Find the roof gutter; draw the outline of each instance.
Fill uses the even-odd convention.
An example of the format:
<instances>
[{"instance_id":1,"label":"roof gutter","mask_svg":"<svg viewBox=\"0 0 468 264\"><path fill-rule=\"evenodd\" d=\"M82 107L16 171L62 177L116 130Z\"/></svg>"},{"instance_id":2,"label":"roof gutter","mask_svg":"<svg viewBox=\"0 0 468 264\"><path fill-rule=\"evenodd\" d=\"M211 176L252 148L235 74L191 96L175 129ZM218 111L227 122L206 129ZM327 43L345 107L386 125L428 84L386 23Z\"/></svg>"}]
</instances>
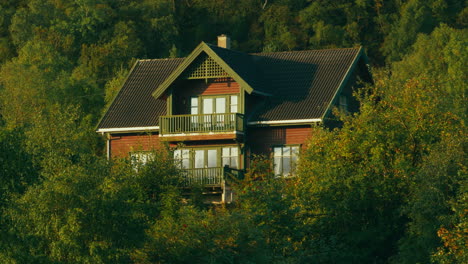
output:
<instances>
[{"instance_id":1,"label":"roof gutter","mask_svg":"<svg viewBox=\"0 0 468 264\"><path fill-rule=\"evenodd\" d=\"M118 128L107 128L99 129L95 132L100 133L117 133L136 132L150 132L159 130L159 126L154 126L150 127L136 127Z\"/></svg>"},{"instance_id":2,"label":"roof gutter","mask_svg":"<svg viewBox=\"0 0 468 264\"><path fill-rule=\"evenodd\" d=\"M290 124L288 125L301 124L305 124L322 122L322 119L297 119L295 120L285 120L265 121L253 121L246 123L249 125L283 125Z\"/></svg>"}]
</instances>

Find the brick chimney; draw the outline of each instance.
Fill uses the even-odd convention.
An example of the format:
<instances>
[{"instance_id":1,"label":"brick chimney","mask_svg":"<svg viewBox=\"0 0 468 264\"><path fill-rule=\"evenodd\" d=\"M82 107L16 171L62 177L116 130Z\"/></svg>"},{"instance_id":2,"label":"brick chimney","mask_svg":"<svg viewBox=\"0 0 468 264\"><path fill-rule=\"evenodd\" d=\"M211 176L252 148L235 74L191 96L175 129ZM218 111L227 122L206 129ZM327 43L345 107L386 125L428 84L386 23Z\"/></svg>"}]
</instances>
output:
<instances>
[{"instance_id":1,"label":"brick chimney","mask_svg":"<svg viewBox=\"0 0 468 264\"><path fill-rule=\"evenodd\" d=\"M218 47L220 47L224 48L229 49L231 48L230 37L226 36L228 35L223 34L217 37L218 39Z\"/></svg>"}]
</instances>

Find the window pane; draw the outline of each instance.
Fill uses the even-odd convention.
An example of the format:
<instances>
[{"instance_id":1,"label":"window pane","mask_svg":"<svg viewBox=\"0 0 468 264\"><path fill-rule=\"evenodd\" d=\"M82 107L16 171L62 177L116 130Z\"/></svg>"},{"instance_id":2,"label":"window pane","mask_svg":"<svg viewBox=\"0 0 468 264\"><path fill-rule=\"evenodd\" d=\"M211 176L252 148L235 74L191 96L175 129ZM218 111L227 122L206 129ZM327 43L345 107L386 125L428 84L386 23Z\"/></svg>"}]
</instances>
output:
<instances>
[{"instance_id":1,"label":"window pane","mask_svg":"<svg viewBox=\"0 0 468 264\"><path fill-rule=\"evenodd\" d=\"M174 159L180 159L181 157L181 150L174 150Z\"/></svg>"},{"instance_id":2,"label":"window pane","mask_svg":"<svg viewBox=\"0 0 468 264\"><path fill-rule=\"evenodd\" d=\"M238 148L237 147L233 147L232 149L231 147L231 156L236 156L237 158L238 154Z\"/></svg>"},{"instance_id":3,"label":"window pane","mask_svg":"<svg viewBox=\"0 0 468 264\"><path fill-rule=\"evenodd\" d=\"M237 113L238 111L237 105L231 105L230 108L230 112L233 113Z\"/></svg>"},{"instance_id":4,"label":"window pane","mask_svg":"<svg viewBox=\"0 0 468 264\"><path fill-rule=\"evenodd\" d=\"M230 112L233 113L237 113L238 111L238 96L236 95L232 96L230 96Z\"/></svg>"},{"instance_id":5,"label":"window pane","mask_svg":"<svg viewBox=\"0 0 468 264\"><path fill-rule=\"evenodd\" d=\"M230 156L230 148L222 148L222 155L223 157L227 157Z\"/></svg>"},{"instance_id":6,"label":"window pane","mask_svg":"<svg viewBox=\"0 0 468 264\"><path fill-rule=\"evenodd\" d=\"M191 97L191 107L198 107L198 98L196 97Z\"/></svg>"},{"instance_id":7,"label":"window pane","mask_svg":"<svg viewBox=\"0 0 468 264\"><path fill-rule=\"evenodd\" d=\"M299 153L299 148L298 146L294 146L292 147L291 148L292 152L292 156L296 156L297 157Z\"/></svg>"},{"instance_id":8,"label":"window pane","mask_svg":"<svg viewBox=\"0 0 468 264\"><path fill-rule=\"evenodd\" d=\"M183 169L188 169L190 165L189 166L189 162L190 160L188 159L184 159L182 160L182 164L181 164Z\"/></svg>"},{"instance_id":9,"label":"window pane","mask_svg":"<svg viewBox=\"0 0 468 264\"><path fill-rule=\"evenodd\" d=\"M204 168L205 163L204 160L204 155L205 151L203 150L195 150L195 168Z\"/></svg>"},{"instance_id":10,"label":"window pane","mask_svg":"<svg viewBox=\"0 0 468 264\"><path fill-rule=\"evenodd\" d=\"M222 159L222 163L223 167L226 165L230 166L230 158L228 157L223 157Z\"/></svg>"},{"instance_id":11,"label":"window pane","mask_svg":"<svg viewBox=\"0 0 468 264\"><path fill-rule=\"evenodd\" d=\"M282 155L282 148L280 147L274 147L274 156L277 157L281 157Z\"/></svg>"},{"instance_id":12,"label":"window pane","mask_svg":"<svg viewBox=\"0 0 468 264\"><path fill-rule=\"evenodd\" d=\"M275 175L281 175L282 169L281 157L275 157L274 160L274 169Z\"/></svg>"},{"instance_id":13,"label":"window pane","mask_svg":"<svg viewBox=\"0 0 468 264\"><path fill-rule=\"evenodd\" d=\"M291 171L291 158L289 157L283 157L283 162L282 160L283 168L282 175L288 175Z\"/></svg>"},{"instance_id":14,"label":"window pane","mask_svg":"<svg viewBox=\"0 0 468 264\"><path fill-rule=\"evenodd\" d=\"M293 156L291 162L291 171L294 172L297 166L297 162L298 158L297 156Z\"/></svg>"},{"instance_id":15,"label":"window pane","mask_svg":"<svg viewBox=\"0 0 468 264\"><path fill-rule=\"evenodd\" d=\"M184 159L188 159L189 157L189 150L187 149L181 150L182 152L182 158Z\"/></svg>"},{"instance_id":16,"label":"window pane","mask_svg":"<svg viewBox=\"0 0 468 264\"><path fill-rule=\"evenodd\" d=\"M291 150L290 152L291 148L289 147L283 147L283 156L291 156Z\"/></svg>"},{"instance_id":17,"label":"window pane","mask_svg":"<svg viewBox=\"0 0 468 264\"><path fill-rule=\"evenodd\" d=\"M208 167L210 168L217 167L217 150L208 150Z\"/></svg>"},{"instance_id":18,"label":"window pane","mask_svg":"<svg viewBox=\"0 0 468 264\"><path fill-rule=\"evenodd\" d=\"M216 98L216 113L225 113L226 109L226 98L222 97L223 98Z\"/></svg>"},{"instance_id":19,"label":"window pane","mask_svg":"<svg viewBox=\"0 0 468 264\"><path fill-rule=\"evenodd\" d=\"M238 96L236 95L232 95L234 96L230 96L231 101L231 105L237 105L238 103Z\"/></svg>"},{"instance_id":20,"label":"window pane","mask_svg":"<svg viewBox=\"0 0 468 264\"><path fill-rule=\"evenodd\" d=\"M205 114L209 114L213 113L213 99L211 98L204 98L203 101L203 113Z\"/></svg>"},{"instance_id":21,"label":"window pane","mask_svg":"<svg viewBox=\"0 0 468 264\"><path fill-rule=\"evenodd\" d=\"M238 158L239 157L235 156L230 158L231 160L230 159L231 164L231 168L237 169L238 167Z\"/></svg>"}]
</instances>

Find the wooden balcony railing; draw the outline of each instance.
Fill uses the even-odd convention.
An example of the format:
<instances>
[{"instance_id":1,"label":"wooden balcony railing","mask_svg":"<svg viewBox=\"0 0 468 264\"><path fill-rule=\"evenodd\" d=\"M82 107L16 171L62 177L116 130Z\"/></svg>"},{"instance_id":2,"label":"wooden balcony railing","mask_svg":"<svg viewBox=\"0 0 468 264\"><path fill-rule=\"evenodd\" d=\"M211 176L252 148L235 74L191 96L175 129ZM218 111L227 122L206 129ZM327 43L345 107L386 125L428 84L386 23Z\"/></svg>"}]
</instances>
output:
<instances>
[{"instance_id":1,"label":"wooden balcony railing","mask_svg":"<svg viewBox=\"0 0 468 264\"><path fill-rule=\"evenodd\" d=\"M240 132L244 132L244 115L237 113L227 113L223 114L210 114L186 115L160 116L160 134L163 135L197 133L224 132L231 132L235 131Z\"/></svg>"},{"instance_id":2,"label":"wooden balcony railing","mask_svg":"<svg viewBox=\"0 0 468 264\"><path fill-rule=\"evenodd\" d=\"M205 168L189 169L185 169L182 171L185 179L184 184L185 186L200 185L216 186L220 186L222 182L224 173L222 167L217 167L213 168Z\"/></svg>"},{"instance_id":3,"label":"wooden balcony railing","mask_svg":"<svg viewBox=\"0 0 468 264\"><path fill-rule=\"evenodd\" d=\"M233 180L234 178L239 180L243 179L244 170L233 169L226 167L216 167L214 168L208 168L186 169L182 169L182 174L184 178L184 186L202 185L205 186L221 186L223 179Z\"/></svg>"}]
</instances>

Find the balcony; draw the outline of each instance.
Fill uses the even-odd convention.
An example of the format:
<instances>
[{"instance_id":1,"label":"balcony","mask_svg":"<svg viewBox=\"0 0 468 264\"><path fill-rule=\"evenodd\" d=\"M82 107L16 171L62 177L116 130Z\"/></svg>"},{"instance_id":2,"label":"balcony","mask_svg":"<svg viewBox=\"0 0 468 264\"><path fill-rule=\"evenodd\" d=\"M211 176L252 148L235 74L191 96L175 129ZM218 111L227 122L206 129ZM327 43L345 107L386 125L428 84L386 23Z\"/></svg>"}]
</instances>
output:
<instances>
[{"instance_id":1,"label":"balcony","mask_svg":"<svg viewBox=\"0 0 468 264\"><path fill-rule=\"evenodd\" d=\"M239 135L242 135L244 131L244 115L237 113L224 113L222 114L209 114L187 115L180 115L164 116L160 117L160 135L163 139L171 141L209 140L210 139L238 139Z\"/></svg>"},{"instance_id":2,"label":"balcony","mask_svg":"<svg viewBox=\"0 0 468 264\"><path fill-rule=\"evenodd\" d=\"M229 180L242 179L244 174L242 170L233 169L226 167L215 167L213 168L207 168L185 169L182 170L182 174L184 178L184 186L188 187L195 185L199 185L211 187L220 187L223 180Z\"/></svg>"}]
</instances>

